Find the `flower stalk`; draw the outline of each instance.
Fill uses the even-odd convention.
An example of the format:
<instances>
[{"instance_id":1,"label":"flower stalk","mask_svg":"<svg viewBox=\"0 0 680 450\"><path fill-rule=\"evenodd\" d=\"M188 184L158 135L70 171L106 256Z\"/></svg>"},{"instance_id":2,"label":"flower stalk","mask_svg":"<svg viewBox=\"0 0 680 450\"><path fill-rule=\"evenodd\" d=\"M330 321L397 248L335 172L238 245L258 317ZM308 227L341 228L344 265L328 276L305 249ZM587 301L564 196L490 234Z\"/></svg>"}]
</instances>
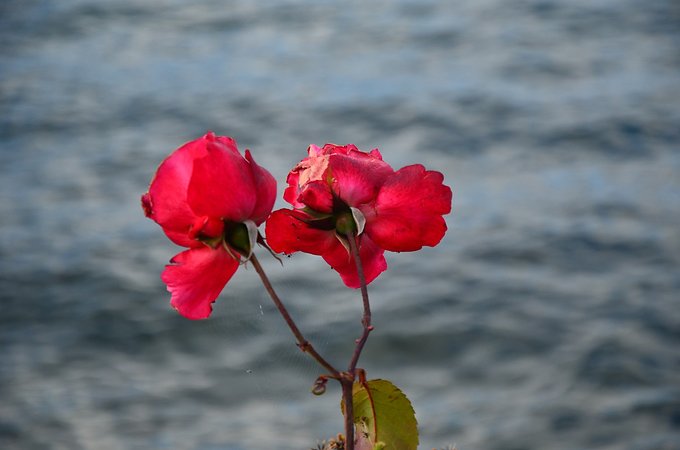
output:
<instances>
[{"instance_id":1,"label":"flower stalk","mask_svg":"<svg viewBox=\"0 0 680 450\"><path fill-rule=\"evenodd\" d=\"M350 252L354 258L359 278L363 305L363 314L362 321L363 331L361 336L357 341L356 347L348 368L348 372L354 377L359 358L370 333L374 328L371 323L371 312L369 299L367 290L367 286L361 259L358 248L357 241L358 237L353 232L348 232L346 235L350 248Z\"/></svg>"},{"instance_id":2,"label":"flower stalk","mask_svg":"<svg viewBox=\"0 0 680 450\"><path fill-rule=\"evenodd\" d=\"M287 309L274 289L264 270L256 256L252 254L249 260L258 274L266 290L296 339L298 347L313 358L330 373L329 378L337 379L341 385L344 408L344 422L346 450L354 450L353 386L357 373L357 364L369 335L373 328L371 324L371 313L367 287L357 242L358 238L355 231L349 230L345 235L348 241L351 255L355 262L359 278L363 305L362 332L360 338L356 340L356 345L346 372L340 372L316 351L312 344L306 339L290 315ZM323 383L325 387L325 378Z\"/></svg>"},{"instance_id":3,"label":"flower stalk","mask_svg":"<svg viewBox=\"0 0 680 450\"><path fill-rule=\"evenodd\" d=\"M310 342L306 339L297 326L271 284L259 261L256 256L252 253L250 260L259 276L266 290L288 326L295 337L297 341L297 345L303 352L307 353L313 358L322 366L331 373L332 377L340 379L341 375L337 369L329 363L318 353Z\"/></svg>"}]
</instances>

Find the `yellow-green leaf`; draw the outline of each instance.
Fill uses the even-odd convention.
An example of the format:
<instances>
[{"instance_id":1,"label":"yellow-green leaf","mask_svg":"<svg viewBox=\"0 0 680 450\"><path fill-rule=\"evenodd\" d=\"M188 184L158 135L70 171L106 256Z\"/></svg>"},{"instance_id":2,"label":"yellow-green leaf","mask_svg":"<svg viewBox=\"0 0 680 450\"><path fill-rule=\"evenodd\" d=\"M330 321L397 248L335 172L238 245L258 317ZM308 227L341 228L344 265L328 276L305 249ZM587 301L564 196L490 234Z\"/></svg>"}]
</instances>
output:
<instances>
[{"instance_id":1,"label":"yellow-green leaf","mask_svg":"<svg viewBox=\"0 0 680 450\"><path fill-rule=\"evenodd\" d=\"M409 400L395 385L386 380L377 379L368 381L365 386L359 382L355 382L353 388L353 408L354 422L358 433L367 433L370 441L375 444L385 444L381 448L385 450L416 450L419 442L415 413Z\"/></svg>"}]
</instances>

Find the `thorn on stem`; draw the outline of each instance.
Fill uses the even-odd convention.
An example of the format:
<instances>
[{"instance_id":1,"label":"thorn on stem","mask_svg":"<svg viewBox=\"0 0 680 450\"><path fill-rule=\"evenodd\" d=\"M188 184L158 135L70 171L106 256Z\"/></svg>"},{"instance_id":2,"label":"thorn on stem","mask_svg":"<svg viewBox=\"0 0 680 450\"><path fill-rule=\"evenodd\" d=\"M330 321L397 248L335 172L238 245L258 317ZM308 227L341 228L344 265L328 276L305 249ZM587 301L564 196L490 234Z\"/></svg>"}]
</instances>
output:
<instances>
[{"instance_id":1,"label":"thorn on stem","mask_svg":"<svg viewBox=\"0 0 680 450\"><path fill-rule=\"evenodd\" d=\"M305 342L298 343L296 344L300 349L302 352L306 353L309 351L310 347L310 345L308 341L303 341Z\"/></svg>"}]
</instances>

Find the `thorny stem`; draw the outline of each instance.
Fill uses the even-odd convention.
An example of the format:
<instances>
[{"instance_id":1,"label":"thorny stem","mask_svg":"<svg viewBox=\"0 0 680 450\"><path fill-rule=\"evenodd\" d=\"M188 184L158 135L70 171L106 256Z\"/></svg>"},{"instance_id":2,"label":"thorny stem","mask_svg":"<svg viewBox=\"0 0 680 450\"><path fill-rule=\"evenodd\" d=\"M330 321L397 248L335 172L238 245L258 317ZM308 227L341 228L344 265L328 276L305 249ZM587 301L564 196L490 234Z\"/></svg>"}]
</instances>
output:
<instances>
[{"instance_id":1,"label":"thorny stem","mask_svg":"<svg viewBox=\"0 0 680 450\"><path fill-rule=\"evenodd\" d=\"M312 345L303 335L295 323L275 291L254 253L249 259L252 263L262 282L265 288L290 329L296 338L298 347L304 352L310 354L317 362L331 373L333 378L340 379L342 375L316 351Z\"/></svg>"}]
</instances>

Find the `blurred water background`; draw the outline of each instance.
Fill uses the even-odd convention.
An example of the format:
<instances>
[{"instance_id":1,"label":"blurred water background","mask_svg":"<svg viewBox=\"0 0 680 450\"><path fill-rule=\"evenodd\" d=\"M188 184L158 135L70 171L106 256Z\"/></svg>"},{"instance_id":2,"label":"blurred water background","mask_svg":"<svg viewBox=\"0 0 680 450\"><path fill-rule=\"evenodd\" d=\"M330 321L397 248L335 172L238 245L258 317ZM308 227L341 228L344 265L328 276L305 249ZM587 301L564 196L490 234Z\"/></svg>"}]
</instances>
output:
<instances>
[{"instance_id":1,"label":"blurred water background","mask_svg":"<svg viewBox=\"0 0 680 450\"><path fill-rule=\"evenodd\" d=\"M143 213L138 203L157 165L171 150L209 130L233 136L283 183L288 170L303 157L309 143L354 143L366 150L377 147L395 169L416 162L441 171L455 192L448 234L439 246L411 254L388 254L390 269L370 286L376 325L361 362L372 378L390 378L412 399L420 425L422 449L456 444L459 449L680 449L680 5L672 0L374 1L280 1L4 0L0 5L0 449L306 449L342 430L338 388L316 398L308 392L320 370L300 353L251 270L240 270L219 299L210 320L192 323L173 312L159 274L170 257L179 251ZM301 326L330 360L345 366L359 332L360 301L320 259L299 254L285 261L284 269L260 251L273 280Z\"/></svg>"}]
</instances>

